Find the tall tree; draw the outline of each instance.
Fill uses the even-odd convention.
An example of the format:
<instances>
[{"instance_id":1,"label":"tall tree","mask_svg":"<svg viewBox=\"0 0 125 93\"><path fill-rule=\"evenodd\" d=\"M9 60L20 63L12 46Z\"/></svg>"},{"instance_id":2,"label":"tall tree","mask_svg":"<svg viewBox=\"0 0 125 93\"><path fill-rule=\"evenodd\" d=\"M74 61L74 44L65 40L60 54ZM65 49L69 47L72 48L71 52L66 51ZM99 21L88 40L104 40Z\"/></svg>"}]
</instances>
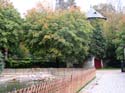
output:
<instances>
[{"instance_id":1,"label":"tall tree","mask_svg":"<svg viewBox=\"0 0 125 93\"><path fill-rule=\"evenodd\" d=\"M76 62L77 63L81 63L87 57L89 48L90 38L92 32L92 28L88 21L86 20L85 15L76 10L72 11L68 11L68 10L66 11L62 11L61 13L57 12L52 13L48 12L44 13L42 12L34 11L35 13L31 12L34 14L37 14L37 16L33 16L29 14L27 15L26 19L30 24L33 20L33 23L27 26L31 26L26 28L28 28L27 43L28 47L30 48L31 54L37 57L37 58L41 58L45 59L46 58L50 61L54 60L58 63L59 62L71 62L72 64Z\"/></svg>"},{"instance_id":2,"label":"tall tree","mask_svg":"<svg viewBox=\"0 0 125 93\"><path fill-rule=\"evenodd\" d=\"M75 0L67 0L66 2L63 0L56 0L56 8L58 9L65 10L63 9L68 9L70 7L75 5Z\"/></svg>"},{"instance_id":3,"label":"tall tree","mask_svg":"<svg viewBox=\"0 0 125 93\"><path fill-rule=\"evenodd\" d=\"M102 27L103 21L99 19L94 19L96 20L92 20L90 21L92 26L94 27L93 34L91 40L92 38L90 45L90 54L98 58L103 59L104 59L105 56L106 42L103 32L103 28Z\"/></svg>"},{"instance_id":4,"label":"tall tree","mask_svg":"<svg viewBox=\"0 0 125 93\"><path fill-rule=\"evenodd\" d=\"M102 5L98 5L94 7L100 12L107 17L107 21L106 22L105 21L103 25L104 35L106 39L106 49L105 54L106 52L105 60L106 58L106 63L112 65L117 63L117 61L119 61L118 57L120 57L119 54L120 53L121 53L119 50L122 49L117 47L121 46L117 43L119 42L120 44L119 40L122 41L122 37L121 39L117 38L119 37L119 33L123 32L120 30L123 28L122 25L123 22L121 22L123 13L122 12L118 12L115 8L115 7L110 4L100 4ZM118 50L119 52L118 54Z\"/></svg>"},{"instance_id":5,"label":"tall tree","mask_svg":"<svg viewBox=\"0 0 125 93\"><path fill-rule=\"evenodd\" d=\"M7 60L8 55L9 57L8 52L13 55L17 53L20 40L19 38L21 33L20 30L21 32L21 22L22 22L19 14L15 8L13 6L11 2L8 1L10 0L1 0L0 3L0 26L1 24L0 29L0 49L3 53L4 52L5 57Z\"/></svg>"},{"instance_id":6,"label":"tall tree","mask_svg":"<svg viewBox=\"0 0 125 93\"><path fill-rule=\"evenodd\" d=\"M123 60L123 57L124 53L123 55L124 51L123 49L125 46L125 25L124 27L125 23L125 15L124 13L121 17L119 24L118 24L120 29L118 33L117 31L117 38L114 39L114 42L117 47L116 51L117 57L117 59L122 60Z\"/></svg>"},{"instance_id":7,"label":"tall tree","mask_svg":"<svg viewBox=\"0 0 125 93\"><path fill-rule=\"evenodd\" d=\"M75 1L76 0L67 0L67 3L69 7L72 6L74 6L76 4Z\"/></svg>"}]
</instances>

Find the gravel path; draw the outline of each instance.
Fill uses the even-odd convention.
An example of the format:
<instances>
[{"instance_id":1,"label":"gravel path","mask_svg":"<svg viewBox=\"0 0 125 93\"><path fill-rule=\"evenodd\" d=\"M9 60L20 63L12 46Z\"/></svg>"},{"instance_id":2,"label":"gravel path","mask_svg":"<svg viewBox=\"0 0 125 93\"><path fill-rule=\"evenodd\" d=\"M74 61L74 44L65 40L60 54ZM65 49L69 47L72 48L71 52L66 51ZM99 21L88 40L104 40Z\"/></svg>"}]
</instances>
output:
<instances>
[{"instance_id":1,"label":"gravel path","mask_svg":"<svg viewBox=\"0 0 125 93\"><path fill-rule=\"evenodd\" d=\"M121 71L119 70L99 70L101 71L97 71L96 79L94 80L83 89L79 92L81 93L125 93L125 73L121 73Z\"/></svg>"}]
</instances>

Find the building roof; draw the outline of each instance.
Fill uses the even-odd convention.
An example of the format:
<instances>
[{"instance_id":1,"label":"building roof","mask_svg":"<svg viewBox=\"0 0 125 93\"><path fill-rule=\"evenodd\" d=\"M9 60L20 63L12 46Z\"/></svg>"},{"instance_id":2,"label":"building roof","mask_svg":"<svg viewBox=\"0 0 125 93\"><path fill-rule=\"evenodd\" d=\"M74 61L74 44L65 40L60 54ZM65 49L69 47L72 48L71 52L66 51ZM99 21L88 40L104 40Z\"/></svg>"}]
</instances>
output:
<instances>
[{"instance_id":1,"label":"building roof","mask_svg":"<svg viewBox=\"0 0 125 93\"><path fill-rule=\"evenodd\" d=\"M91 9L87 12L86 17L87 15L87 19L95 19L93 18L105 19L106 21L106 17L105 17L100 13L93 8L89 8Z\"/></svg>"}]
</instances>

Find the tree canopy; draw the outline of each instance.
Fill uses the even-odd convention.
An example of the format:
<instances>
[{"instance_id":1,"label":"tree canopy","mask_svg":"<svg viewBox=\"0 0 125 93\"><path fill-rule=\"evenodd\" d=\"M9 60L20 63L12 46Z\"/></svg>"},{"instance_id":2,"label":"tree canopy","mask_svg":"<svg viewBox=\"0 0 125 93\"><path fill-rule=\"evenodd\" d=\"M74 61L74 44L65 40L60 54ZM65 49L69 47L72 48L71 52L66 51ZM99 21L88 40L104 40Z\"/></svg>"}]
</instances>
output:
<instances>
[{"instance_id":1,"label":"tree canopy","mask_svg":"<svg viewBox=\"0 0 125 93\"><path fill-rule=\"evenodd\" d=\"M114 62L118 63L119 61L123 60L123 47L125 43L124 40L124 26L123 28L124 22L124 16L125 16L123 12L124 11L117 11L113 5L109 4L101 4L96 6L95 7L96 11L97 10L105 16L107 17L107 22L106 20L103 24L103 36L105 37L106 41L105 59L107 63L113 65L113 61Z\"/></svg>"},{"instance_id":2,"label":"tree canopy","mask_svg":"<svg viewBox=\"0 0 125 93\"><path fill-rule=\"evenodd\" d=\"M53 13L46 13L35 11L34 11L35 13L33 14L37 14L37 19L36 17L32 24L32 21L29 28L27 27L25 28L28 28L28 33L26 41L27 41L27 45L33 55L42 58L46 58L51 61L52 60L68 62L73 62L71 63L79 62L83 62L83 60L87 57L89 48L90 40L90 38L92 34L92 27L88 21L86 19L85 15L76 10L72 11L68 10L60 13L61 12ZM35 17L30 14L28 14L26 19L31 22L34 18Z\"/></svg>"},{"instance_id":3,"label":"tree canopy","mask_svg":"<svg viewBox=\"0 0 125 93\"><path fill-rule=\"evenodd\" d=\"M32 64L32 60L35 59L40 59L45 60L40 63L45 62L55 62L57 63L62 62L76 64L84 63L82 62L91 55L104 60L104 62L109 63L110 63L123 60L123 47L125 43L125 26L124 28L125 22L125 15L122 11L118 12L113 5L109 4L102 4L94 6L94 8L105 16L109 20L105 21L99 19L87 20L84 14L80 11L79 7L70 7L75 4L74 0L69 0L66 2L67 6L66 8L58 11L52 11L52 9L46 7L46 8L40 3L34 8L28 11L24 18L21 18L20 15L9 0L1 0L0 3L0 50L3 55L8 62L11 62L6 64L17 64L14 66L20 66L20 64L24 66L24 64ZM13 59L29 59L27 63L27 61L22 61L25 63L18 62Z\"/></svg>"},{"instance_id":4,"label":"tree canopy","mask_svg":"<svg viewBox=\"0 0 125 93\"><path fill-rule=\"evenodd\" d=\"M13 6L8 0L1 0L0 3L0 50L3 52L8 52L12 55L9 56L16 55L18 55L18 52L17 54L19 47L20 39L21 39L20 37L22 28L21 27L22 20L19 13L17 11ZM5 55L8 56L10 55Z\"/></svg>"}]
</instances>

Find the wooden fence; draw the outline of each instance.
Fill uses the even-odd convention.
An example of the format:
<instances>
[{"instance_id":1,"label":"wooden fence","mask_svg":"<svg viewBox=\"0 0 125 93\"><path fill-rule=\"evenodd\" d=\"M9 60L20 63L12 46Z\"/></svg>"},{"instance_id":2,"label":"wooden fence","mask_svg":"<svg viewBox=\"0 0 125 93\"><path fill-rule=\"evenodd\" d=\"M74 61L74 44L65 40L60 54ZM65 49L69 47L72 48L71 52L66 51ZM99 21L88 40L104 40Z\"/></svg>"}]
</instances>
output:
<instances>
[{"instance_id":1,"label":"wooden fence","mask_svg":"<svg viewBox=\"0 0 125 93\"><path fill-rule=\"evenodd\" d=\"M80 88L84 86L91 80L95 77L95 73L96 73L95 69L89 69L85 70L82 70L74 71L74 73L72 73L72 74L62 78L52 81L44 82L40 84L31 86L31 87L21 89L13 91L14 92L8 92L11 93L77 93L77 92Z\"/></svg>"}]
</instances>

